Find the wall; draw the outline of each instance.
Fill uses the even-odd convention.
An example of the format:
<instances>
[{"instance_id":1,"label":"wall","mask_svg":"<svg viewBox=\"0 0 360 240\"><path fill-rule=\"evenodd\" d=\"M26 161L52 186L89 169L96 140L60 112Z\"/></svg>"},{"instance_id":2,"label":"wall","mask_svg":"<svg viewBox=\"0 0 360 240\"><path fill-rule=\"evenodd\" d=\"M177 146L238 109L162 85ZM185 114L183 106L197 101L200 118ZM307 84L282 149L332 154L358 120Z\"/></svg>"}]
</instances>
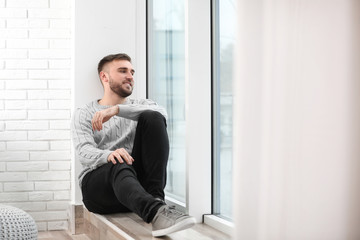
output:
<instances>
[{"instance_id":1,"label":"wall","mask_svg":"<svg viewBox=\"0 0 360 240\"><path fill-rule=\"evenodd\" d=\"M71 54L70 50L71 42L71 13L70 0L39 0L35 1L21 0L0 0L0 149L0 203L12 205L21 208L30 213L37 222L39 230L67 229L67 210L70 197L70 133L69 129L71 89Z\"/></svg>"},{"instance_id":2,"label":"wall","mask_svg":"<svg viewBox=\"0 0 360 240\"><path fill-rule=\"evenodd\" d=\"M146 9L144 0L129 1L125 0L106 0L102 1L92 0L76 0L74 8L74 49L73 54L74 64L73 69L74 87L72 103L73 108L80 107L89 102L102 97L103 90L97 74L97 65L100 59L109 54L124 52L130 55L132 59L133 66L136 71L134 76L135 86L132 98L146 98ZM77 178L82 168L78 161L72 156L73 160L72 189L72 200L73 204L81 204L82 199Z\"/></svg>"},{"instance_id":3,"label":"wall","mask_svg":"<svg viewBox=\"0 0 360 240\"><path fill-rule=\"evenodd\" d=\"M237 53L237 77L235 83L236 94L234 102L235 124L234 144L239 147L235 149L234 173L235 213L235 239L298 239L317 240L360 239L360 231L358 225L360 218L360 194L359 190L360 156L359 146L360 140L359 124L360 120L360 54L359 50L360 30L360 5L358 0L301 1L291 0L259 0L255 1L239 0L238 8L239 39Z\"/></svg>"}]
</instances>

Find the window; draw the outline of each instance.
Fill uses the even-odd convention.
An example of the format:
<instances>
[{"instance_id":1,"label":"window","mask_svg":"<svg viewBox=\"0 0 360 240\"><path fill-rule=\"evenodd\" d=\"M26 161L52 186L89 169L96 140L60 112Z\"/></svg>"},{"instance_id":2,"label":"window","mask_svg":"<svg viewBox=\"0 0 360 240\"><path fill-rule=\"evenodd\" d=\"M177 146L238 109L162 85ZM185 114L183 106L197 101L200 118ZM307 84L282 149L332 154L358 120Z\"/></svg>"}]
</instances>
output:
<instances>
[{"instance_id":1,"label":"window","mask_svg":"<svg viewBox=\"0 0 360 240\"><path fill-rule=\"evenodd\" d=\"M233 57L235 38L235 5L234 0L214 0L213 3L213 90L213 158L214 163L213 174L213 208L214 214L219 216L228 220L232 220L232 131L232 105L233 97L232 90L233 68Z\"/></svg>"},{"instance_id":2,"label":"window","mask_svg":"<svg viewBox=\"0 0 360 240\"><path fill-rule=\"evenodd\" d=\"M166 108L168 113L167 128L169 136L170 148L167 177L166 195L185 204L186 191L185 156L185 39L184 26L185 22L184 15L184 1L180 0L149 0L147 9L148 15L148 98L155 100L160 105Z\"/></svg>"}]
</instances>

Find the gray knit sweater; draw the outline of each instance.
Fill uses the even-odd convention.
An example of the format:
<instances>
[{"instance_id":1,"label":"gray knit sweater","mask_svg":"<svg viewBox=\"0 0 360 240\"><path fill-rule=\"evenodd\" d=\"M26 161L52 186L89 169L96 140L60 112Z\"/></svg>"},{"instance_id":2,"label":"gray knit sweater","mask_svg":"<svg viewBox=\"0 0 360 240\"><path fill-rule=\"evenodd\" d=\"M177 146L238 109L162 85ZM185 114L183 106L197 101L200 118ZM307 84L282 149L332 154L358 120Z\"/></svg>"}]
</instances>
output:
<instances>
[{"instance_id":1,"label":"gray knit sweater","mask_svg":"<svg viewBox=\"0 0 360 240\"><path fill-rule=\"evenodd\" d=\"M79 160L83 167L83 169L79 176L79 183L81 187L83 177L89 172L106 163L109 154L119 148L124 148L131 154L134 140L138 117L143 111L148 110L158 111L167 118L166 110L151 100L145 99L137 100L131 99L127 99L124 104L119 104L119 113L103 124L103 129L100 131L94 131L92 128L91 121L94 113L112 106L104 106L99 104L98 101L94 101L87 104L83 107L76 110L72 120L72 136L75 149L75 156L77 160Z\"/></svg>"}]
</instances>

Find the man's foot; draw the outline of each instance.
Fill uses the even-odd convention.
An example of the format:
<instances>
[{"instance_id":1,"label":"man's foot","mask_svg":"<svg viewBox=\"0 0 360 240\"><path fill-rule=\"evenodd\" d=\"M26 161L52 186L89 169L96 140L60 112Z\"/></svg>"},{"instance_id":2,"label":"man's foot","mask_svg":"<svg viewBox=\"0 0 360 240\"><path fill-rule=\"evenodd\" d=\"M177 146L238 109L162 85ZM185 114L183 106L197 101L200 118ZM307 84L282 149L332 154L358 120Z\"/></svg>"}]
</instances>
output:
<instances>
[{"instance_id":1,"label":"man's foot","mask_svg":"<svg viewBox=\"0 0 360 240\"><path fill-rule=\"evenodd\" d=\"M158 211L152 221L152 234L154 237L163 236L171 233L189 228L195 225L195 218L184 214L180 212L175 210L173 207L169 207L168 205L163 205L165 206L160 207Z\"/></svg>"}]
</instances>

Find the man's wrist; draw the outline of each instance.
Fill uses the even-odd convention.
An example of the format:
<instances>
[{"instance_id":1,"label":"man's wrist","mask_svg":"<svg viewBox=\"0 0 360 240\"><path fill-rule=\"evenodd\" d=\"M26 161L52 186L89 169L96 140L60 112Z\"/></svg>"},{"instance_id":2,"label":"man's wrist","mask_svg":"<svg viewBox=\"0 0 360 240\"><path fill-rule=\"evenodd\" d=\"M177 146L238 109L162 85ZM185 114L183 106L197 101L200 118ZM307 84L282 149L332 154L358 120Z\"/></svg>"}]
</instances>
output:
<instances>
[{"instance_id":1,"label":"man's wrist","mask_svg":"<svg viewBox=\"0 0 360 240\"><path fill-rule=\"evenodd\" d=\"M120 110L118 105L117 105L115 106L114 107L114 115L118 115L118 114Z\"/></svg>"}]
</instances>

